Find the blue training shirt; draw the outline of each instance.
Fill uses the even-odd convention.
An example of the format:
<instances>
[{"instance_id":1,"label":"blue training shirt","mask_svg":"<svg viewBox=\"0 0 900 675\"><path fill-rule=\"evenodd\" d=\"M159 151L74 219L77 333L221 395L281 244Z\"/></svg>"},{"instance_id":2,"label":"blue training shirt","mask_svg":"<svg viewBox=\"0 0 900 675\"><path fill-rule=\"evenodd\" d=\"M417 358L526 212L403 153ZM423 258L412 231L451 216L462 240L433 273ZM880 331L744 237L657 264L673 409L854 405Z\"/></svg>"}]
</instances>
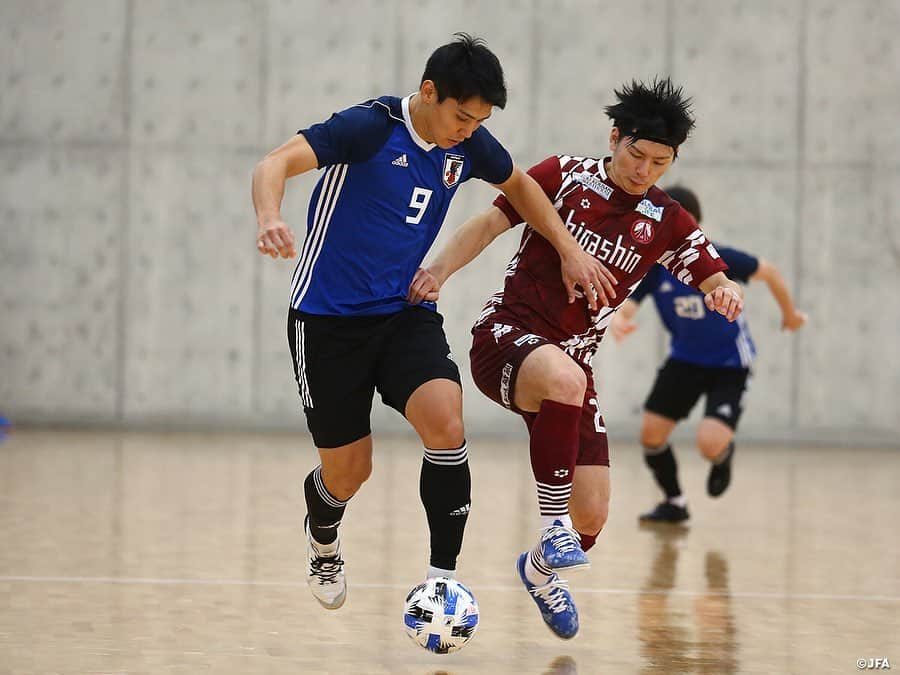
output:
<instances>
[{"instance_id":1,"label":"blue training shirt","mask_svg":"<svg viewBox=\"0 0 900 675\"><path fill-rule=\"evenodd\" d=\"M704 294L680 282L660 265L655 265L645 277L630 297L640 303L646 295L652 294L661 320L671 335L670 358L701 366L714 367L749 368L757 354L743 313L732 324L722 315L707 310L703 300ZM758 268L758 259L744 252L715 244L716 248L729 268L725 273L733 280L746 284Z\"/></svg>"},{"instance_id":2,"label":"blue training shirt","mask_svg":"<svg viewBox=\"0 0 900 675\"><path fill-rule=\"evenodd\" d=\"M482 126L467 140L446 150L422 139L413 128L409 111L410 95L403 99L385 95L334 114L328 121L301 130L317 156L319 169L325 169L311 195L308 213L307 233L292 280L291 307L305 312L324 315L373 315L397 312L408 306L406 298L410 282L441 228L451 200L460 184L473 177L498 185L512 176L513 162L505 148ZM434 303L421 303L434 310Z\"/></svg>"}]
</instances>

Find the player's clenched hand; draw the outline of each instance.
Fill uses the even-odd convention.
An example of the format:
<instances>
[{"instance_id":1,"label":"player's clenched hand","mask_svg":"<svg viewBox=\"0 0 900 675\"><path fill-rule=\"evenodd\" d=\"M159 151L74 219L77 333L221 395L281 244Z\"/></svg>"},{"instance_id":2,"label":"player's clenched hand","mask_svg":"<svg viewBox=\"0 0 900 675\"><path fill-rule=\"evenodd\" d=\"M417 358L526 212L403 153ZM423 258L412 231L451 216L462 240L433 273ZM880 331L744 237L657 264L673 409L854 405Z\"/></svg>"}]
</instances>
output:
<instances>
[{"instance_id":1,"label":"player's clenched hand","mask_svg":"<svg viewBox=\"0 0 900 675\"><path fill-rule=\"evenodd\" d=\"M784 315L782 321L782 330L792 332L797 330L805 324L808 318L806 313L796 310L792 312Z\"/></svg>"},{"instance_id":2,"label":"player's clenched hand","mask_svg":"<svg viewBox=\"0 0 900 675\"><path fill-rule=\"evenodd\" d=\"M272 220L264 226L260 226L257 237L257 248L260 253L275 258L292 258L296 256L294 235L290 228L281 220Z\"/></svg>"},{"instance_id":3,"label":"player's clenched hand","mask_svg":"<svg viewBox=\"0 0 900 675\"><path fill-rule=\"evenodd\" d=\"M578 247L571 255L561 257L561 269L563 282L566 288L569 303L573 303L577 296L576 287L580 287L585 296L592 311L596 311L599 306L609 306L615 296L614 286L618 282L612 273L594 257Z\"/></svg>"},{"instance_id":4,"label":"player's clenched hand","mask_svg":"<svg viewBox=\"0 0 900 675\"><path fill-rule=\"evenodd\" d=\"M733 322L743 310L743 300L738 292L731 288L724 286L720 286L705 295L704 299L706 307L711 311L717 312L725 316L729 322Z\"/></svg>"},{"instance_id":5,"label":"player's clenched hand","mask_svg":"<svg viewBox=\"0 0 900 675\"><path fill-rule=\"evenodd\" d=\"M441 284L435 276L428 269L419 268L415 274L409 288L407 301L411 304L417 304L424 301L435 302L439 299L439 292Z\"/></svg>"}]
</instances>

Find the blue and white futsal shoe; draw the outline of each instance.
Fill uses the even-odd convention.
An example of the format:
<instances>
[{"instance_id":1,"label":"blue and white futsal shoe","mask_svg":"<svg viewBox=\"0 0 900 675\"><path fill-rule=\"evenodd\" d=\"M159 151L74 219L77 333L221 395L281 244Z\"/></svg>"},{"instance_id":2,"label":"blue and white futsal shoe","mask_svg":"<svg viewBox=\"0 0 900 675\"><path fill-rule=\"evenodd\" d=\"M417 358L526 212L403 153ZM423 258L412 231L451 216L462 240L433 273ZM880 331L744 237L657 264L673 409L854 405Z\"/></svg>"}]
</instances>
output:
<instances>
[{"instance_id":1,"label":"blue and white futsal shoe","mask_svg":"<svg viewBox=\"0 0 900 675\"><path fill-rule=\"evenodd\" d=\"M586 554L581 548L579 535L573 529L565 527L560 520L555 520L553 525L545 529L541 537L540 548L545 564L550 568L556 570L570 570L590 567L590 562Z\"/></svg>"},{"instance_id":2,"label":"blue and white futsal shoe","mask_svg":"<svg viewBox=\"0 0 900 675\"><path fill-rule=\"evenodd\" d=\"M517 567L520 578L526 588L539 608L543 620L553 633L562 639L571 639L577 634L579 627L578 612L568 588L567 582L563 580L554 572L546 585L538 586L530 582L525 575L525 564L527 557L530 553L526 552L519 557Z\"/></svg>"}]
</instances>

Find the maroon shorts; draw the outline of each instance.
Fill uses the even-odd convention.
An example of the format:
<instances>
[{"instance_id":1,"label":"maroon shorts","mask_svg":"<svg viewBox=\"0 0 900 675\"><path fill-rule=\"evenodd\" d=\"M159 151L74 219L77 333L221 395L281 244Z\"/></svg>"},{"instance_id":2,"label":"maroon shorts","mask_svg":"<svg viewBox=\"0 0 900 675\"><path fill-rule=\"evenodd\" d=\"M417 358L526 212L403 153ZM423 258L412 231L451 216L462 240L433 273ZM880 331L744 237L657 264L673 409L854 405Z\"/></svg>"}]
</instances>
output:
<instances>
[{"instance_id":1,"label":"maroon shorts","mask_svg":"<svg viewBox=\"0 0 900 675\"><path fill-rule=\"evenodd\" d=\"M539 346L555 343L543 337L514 326L495 324L491 327L477 328L474 332L473 344L470 353L471 370L475 384L490 399L516 413L524 419L529 430L537 415L517 408L514 402L515 385L519 367L528 355ZM608 445L605 425L599 409L591 370L580 364L587 376L587 385L580 423L580 444L576 465L609 465Z\"/></svg>"}]
</instances>

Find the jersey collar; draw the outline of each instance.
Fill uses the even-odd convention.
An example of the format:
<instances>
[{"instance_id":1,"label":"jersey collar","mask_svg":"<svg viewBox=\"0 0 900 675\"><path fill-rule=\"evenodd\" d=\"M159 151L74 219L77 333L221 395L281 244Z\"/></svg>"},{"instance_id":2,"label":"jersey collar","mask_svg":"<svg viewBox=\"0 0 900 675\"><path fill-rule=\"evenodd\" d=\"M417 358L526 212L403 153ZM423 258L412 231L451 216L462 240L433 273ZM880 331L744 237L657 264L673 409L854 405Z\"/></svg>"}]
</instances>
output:
<instances>
[{"instance_id":1,"label":"jersey collar","mask_svg":"<svg viewBox=\"0 0 900 675\"><path fill-rule=\"evenodd\" d=\"M617 185L608 175L605 168L605 161L612 158L608 156L598 162L598 171L602 179L613 191L608 201L635 206L647 197L647 193L640 195L632 195L626 192Z\"/></svg>"},{"instance_id":2,"label":"jersey collar","mask_svg":"<svg viewBox=\"0 0 900 675\"><path fill-rule=\"evenodd\" d=\"M403 98L401 102L402 115L408 132L415 143L426 152L428 152L437 146L436 144L425 141L416 131L412 123L409 108L410 99L417 93L413 93Z\"/></svg>"}]
</instances>

